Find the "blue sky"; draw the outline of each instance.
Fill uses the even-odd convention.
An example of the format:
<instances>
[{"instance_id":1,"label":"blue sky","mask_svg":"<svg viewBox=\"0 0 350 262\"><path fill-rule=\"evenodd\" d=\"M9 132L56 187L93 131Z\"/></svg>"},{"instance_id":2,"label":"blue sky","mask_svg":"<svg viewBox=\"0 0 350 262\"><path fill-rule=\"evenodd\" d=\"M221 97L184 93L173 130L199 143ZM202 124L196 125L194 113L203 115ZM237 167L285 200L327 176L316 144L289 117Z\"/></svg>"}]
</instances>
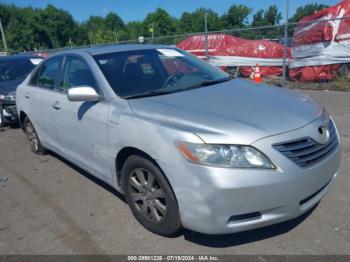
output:
<instances>
[{"instance_id":1,"label":"blue sky","mask_svg":"<svg viewBox=\"0 0 350 262\"><path fill-rule=\"evenodd\" d=\"M83 1L75 0L18 0L6 1L0 1L6 3L12 3L18 6L23 6L44 7L48 4L52 4L58 7L69 11L77 21L84 21L91 15L105 15L111 11L115 12L122 17L125 22L144 19L147 13L154 11L156 8L160 7L164 9L173 16L180 17L182 12L187 11L192 11L200 7L210 8L212 9L221 15L233 4L243 4L255 10L267 8L269 5L276 4L281 12L285 14L285 0L267 0L261 1L255 0L251 1L233 0L93 0L95 1L87 0ZM290 0L290 13L293 14L298 6L310 3L315 3L333 5L339 2L341 0Z\"/></svg>"}]
</instances>

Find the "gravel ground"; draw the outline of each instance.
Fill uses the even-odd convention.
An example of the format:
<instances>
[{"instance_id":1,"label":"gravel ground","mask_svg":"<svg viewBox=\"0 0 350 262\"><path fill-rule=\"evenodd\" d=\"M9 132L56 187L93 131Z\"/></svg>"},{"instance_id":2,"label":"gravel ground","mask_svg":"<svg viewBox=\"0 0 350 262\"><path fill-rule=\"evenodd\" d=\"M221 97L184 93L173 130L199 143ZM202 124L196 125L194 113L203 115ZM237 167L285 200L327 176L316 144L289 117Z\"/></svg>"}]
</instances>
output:
<instances>
[{"instance_id":1,"label":"gravel ground","mask_svg":"<svg viewBox=\"0 0 350 262\"><path fill-rule=\"evenodd\" d=\"M166 238L152 234L139 225L132 215L122 196L106 185L55 155L38 156L31 153L24 134L18 129L6 129L0 132L0 177L5 177L9 180L0 182L0 254L214 254L350 254L350 181L349 177L350 163L350 92L314 91L304 91L327 107L333 116L342 136L343 149L342 164L340 173L332 189L314 210L295 220L261 229L247 232L222 236L209 236L184 230L181 235L173 238Z\"/></svg>"}]
</instances>

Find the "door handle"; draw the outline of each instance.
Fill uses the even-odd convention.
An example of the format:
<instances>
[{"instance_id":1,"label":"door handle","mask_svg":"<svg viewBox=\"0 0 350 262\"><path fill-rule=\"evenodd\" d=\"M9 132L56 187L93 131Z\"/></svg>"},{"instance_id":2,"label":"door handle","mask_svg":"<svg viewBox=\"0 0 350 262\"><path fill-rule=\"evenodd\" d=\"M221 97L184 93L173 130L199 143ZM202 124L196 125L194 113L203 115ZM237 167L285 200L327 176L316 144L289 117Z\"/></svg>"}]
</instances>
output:
<instances>
[{"instance_id":1,"label":"door handle","mask_svg":"<svg viewBox=\"0 0 350 262\"><path fill-rule=\"evenodd\" d=\"M25 98L29 99L30 97L28 92L25 94Z\"/></svg>"},{"instance_id":2,"label":"door handle","mask_svg":"<svg viewBox=\"0 0 350 262\"><path fill-rule=\"evenodd\" d=\"M60 104L57 100L52 106L54 109L58 110L62 107L60 107Z\"/></svg>"}]
</instances>

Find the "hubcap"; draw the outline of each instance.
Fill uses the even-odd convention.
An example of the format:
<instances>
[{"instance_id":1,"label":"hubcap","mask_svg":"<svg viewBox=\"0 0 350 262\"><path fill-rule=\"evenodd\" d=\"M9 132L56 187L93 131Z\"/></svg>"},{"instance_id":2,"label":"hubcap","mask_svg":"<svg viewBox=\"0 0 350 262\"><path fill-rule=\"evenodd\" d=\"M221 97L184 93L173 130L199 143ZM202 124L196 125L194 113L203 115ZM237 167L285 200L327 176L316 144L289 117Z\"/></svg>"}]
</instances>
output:
<instances>
[{"instance_id":1,"label":"hubcap","mask_svg":"<svg viewBox=\"0 0 350 262\"><path fill-rule=\"evenodd\" d=\"M32 148L36 151L38 151L39 145L39 143L36 131L35 132L34 128L30 122L28 122L26 126L26 132L28 140Z\"/></svg>"},{"instance_id":2,"label":"hubcap","mask_svg":"<svg viewBox=\"0 0 350 262\"><path fill-rule=\"evenodd\" d=\"M135 168L131 173L129 177L129 186L128 188L133 204L141 215L147 219L155 223L161 223L165 218L167 214L167 205L166 201L165 192L156 178L150 171L142 168Z\"/></svg>"}]
</instances>

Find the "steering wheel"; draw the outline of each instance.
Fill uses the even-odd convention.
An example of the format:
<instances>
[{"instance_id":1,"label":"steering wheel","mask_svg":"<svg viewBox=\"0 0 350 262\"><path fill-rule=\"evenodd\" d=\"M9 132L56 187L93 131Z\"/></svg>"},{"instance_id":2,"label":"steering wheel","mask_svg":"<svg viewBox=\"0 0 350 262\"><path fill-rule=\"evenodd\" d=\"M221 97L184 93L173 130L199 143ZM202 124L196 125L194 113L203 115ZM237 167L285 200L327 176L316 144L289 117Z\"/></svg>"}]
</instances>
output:
<instances>
[{"instance_id":1,"label":"steering wheel","mask_svg":"<svg viewBox=\"0 0 350 262\"><path fill-rule=\"evenodd\" d=\"M169 85L173 80L178 79L184 75L184 74L179 72L168 76L163 85L163 87L165 87Z\"/></svg>"}]
</instances>

